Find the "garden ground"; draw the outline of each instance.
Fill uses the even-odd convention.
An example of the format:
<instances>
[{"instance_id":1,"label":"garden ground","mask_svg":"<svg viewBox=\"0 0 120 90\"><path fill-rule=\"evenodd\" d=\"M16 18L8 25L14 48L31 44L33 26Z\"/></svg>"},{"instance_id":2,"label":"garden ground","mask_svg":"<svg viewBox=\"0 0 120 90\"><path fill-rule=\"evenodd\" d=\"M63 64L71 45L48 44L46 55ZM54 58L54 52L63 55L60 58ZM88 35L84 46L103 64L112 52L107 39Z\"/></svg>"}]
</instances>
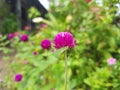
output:
<instances>
[{"instance_id":1,"label":"garden ground","mask_svg":"<svg viewBox=\"0 0 120 90\"><path fill-rule=\"evenodd\" d=\"M4 78L5 72L6 74L6 69L5 64L6 66L6 62L7 61L3 60L3 53L0 52L0 79Z\"/></svg>"},{"instance_id":2,"label":"garden ground","mask_svg":"<svg viewBox=\"0 0 120 90\"><path fill-rule=\"evenodd\" d=\"M8 54L10 55L4 54L1 52L0 53L0 79L4 79L4 77L7 72L7 67L6 69L7 65L7 64L11 64L12 62L12 58L14 55L14 53ZM9 62L7 58L8 57L10 58Z\"/></svg>"}]
</instances>

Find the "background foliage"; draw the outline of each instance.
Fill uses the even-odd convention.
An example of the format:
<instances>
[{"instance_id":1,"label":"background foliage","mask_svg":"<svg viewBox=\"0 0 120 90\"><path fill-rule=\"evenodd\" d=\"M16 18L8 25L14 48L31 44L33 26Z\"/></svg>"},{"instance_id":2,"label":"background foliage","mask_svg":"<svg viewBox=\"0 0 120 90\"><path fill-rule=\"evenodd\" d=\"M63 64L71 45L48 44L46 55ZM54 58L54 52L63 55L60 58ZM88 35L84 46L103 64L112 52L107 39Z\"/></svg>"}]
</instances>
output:
<instances>
[{"instance_id":1,"label":"background foliage","mask_svg":"<svg viewBox=\"0 0 120 90\"><path fill-rule=\"evenodd\" d=\"M69 81L69 90L119 90L120 86L119 76L120 66L120 62L119 64L120 58L120 32L119 27L112 23L116 15L115 16L117 9L114 5L120 1L117 0L104 0L102 6L96 4L94 0L88 3L82 0L60 0L58 5L56 6L52 0L50 11L47 16L47 20L43 19L43 21L37 24L40 28L37 34L33 35L29 35L29 41L24 43L19 41L19 37L15 37L10 46L14 48L18 51L16 55L10 66L11 68L7 71L13 75L6 76L6 81L8 89L17 90L55 90L64 90L64 48L59 50L54 50L54 49L53 45L50 50L43 50L40 46L40 42L44 39L49 38L52 42L55 35L59 32L64 31L68 31L72 33L77 41L77 46L73 49L69 50L68 55L68 63L69 67L68 71ZM18 83L15 82L13 76L17 73L23 73L23 80ZM107 60L112 57L117 59L116 65L108 65ZM41 25L45 22L47 26L43 28ZM38 52L38 54L34 56L33 52ZM11 69L13 70L11 73ZM26 32L21 33L27 33Z\"/></svg>"}]
</instances>

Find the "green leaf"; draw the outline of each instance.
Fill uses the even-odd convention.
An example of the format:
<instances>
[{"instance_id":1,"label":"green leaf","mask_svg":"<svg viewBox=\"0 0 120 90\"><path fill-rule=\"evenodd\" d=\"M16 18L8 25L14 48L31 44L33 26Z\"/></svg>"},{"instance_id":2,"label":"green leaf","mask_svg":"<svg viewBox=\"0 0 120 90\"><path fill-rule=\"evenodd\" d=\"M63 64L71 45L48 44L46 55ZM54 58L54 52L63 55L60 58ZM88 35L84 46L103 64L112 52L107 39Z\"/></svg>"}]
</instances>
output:
<instances>
[{"instance_id":1,"label":"green leaf","mask_svg":"<svg viewBox=\"0 0 120 90\"><path fill-rule=\"evenodd\" d=\"M68 49L68 47L65 47L54 51L54 54L53 55L58 58L62 53Z\"/></svg>"}]
</instances>

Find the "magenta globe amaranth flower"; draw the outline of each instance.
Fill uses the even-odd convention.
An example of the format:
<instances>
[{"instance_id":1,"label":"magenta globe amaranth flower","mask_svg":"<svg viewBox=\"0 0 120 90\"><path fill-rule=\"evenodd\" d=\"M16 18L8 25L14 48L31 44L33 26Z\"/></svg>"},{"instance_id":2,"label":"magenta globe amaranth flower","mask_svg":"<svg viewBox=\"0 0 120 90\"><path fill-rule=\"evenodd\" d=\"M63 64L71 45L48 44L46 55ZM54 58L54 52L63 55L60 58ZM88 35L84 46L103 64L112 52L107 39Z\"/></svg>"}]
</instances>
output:
<instances>
[{"instance_id":1,"label":"magenta globe amaranth flower","mask_svg":"<svg viewBox=\"0 0 120 90\"><path fill-rule=\"evenodd\" d=\"M41 47L44 49L49 49L51 46L51 41L48 39L44 39L41 43Z\"/></svg>"},{"instance_id":2,"label":"magenta globe amaranth flower","mask_svg":"<svg viewBox=\"0 0 120 90\"><path fill-rule=\"evenodd\" d=\"M55 36L54 41L55 48L60 49L60 48L68 46L70 48L72 48L76 45L76 41L73 36L70 32L61 32L59 33Z\"/></svg>"},{"instance_id":3,"label":"magenta globe amaranth flower","mask_svg":"<svg viewBox=\"0 0 120 90\"><path fill-rule=\"evenodd\" d=\"M111 65L115 65L116 63L116 59L114 58L109 58L107 61L108 64Z\"/></svg>"},{"instance_id":4,"label":"magenta globe amaranth flower","mask_svg":"<svg viewBox=\"0 0 120 90\"><path fill-rule=\"evenodd\" d=\"M34 51L33 54L34 55L36 56L38 53L39 52Z\"/></svg>"},{"instance_id":5,"label":"magenta globe amaranth flower","mask_svg":"<svg viewBox=\"0 0 120 90\"><path fill-rule=\"evenodd\" d=\"M15 34L14 36L14 33L9 33L8 35L8 39L10 39L14 38Z\"/></svg>"},{"instance_id":6,"label":"magenta globe amaranth flower","mask_svg":"<svg viewBox=\"0 0 120 90\"><path fill-rule=\"evenodd\" d=\"M28 41L28 35L27 34L23 34L22 36L21 34L20 40L25 42Z\"/></svg>"},{"instance_id":7,"label":"magenta globe amaranth flower","mask_svg":"<svg viewBox=\"0 0 120 90\"><path fill-rule=\"evenodd\" d=\"M15 80L16 82L20 82L21 81L23 77L22 74L16 74L15 76Z\"/></svg>"}]
</instances>

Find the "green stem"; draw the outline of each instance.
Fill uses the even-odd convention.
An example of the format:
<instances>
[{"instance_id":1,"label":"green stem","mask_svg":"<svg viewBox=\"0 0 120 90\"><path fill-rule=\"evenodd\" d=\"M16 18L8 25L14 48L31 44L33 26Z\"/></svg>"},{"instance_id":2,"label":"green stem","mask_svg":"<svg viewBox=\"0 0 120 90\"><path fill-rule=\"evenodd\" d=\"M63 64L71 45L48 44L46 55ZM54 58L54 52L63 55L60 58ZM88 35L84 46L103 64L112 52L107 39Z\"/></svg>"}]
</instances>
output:
<instances>
[{"instance_id":1,"label":"green stem","mask_svg":"<svg viewBox=\"0 0 120 90\"><path fill-rule=\"evenodd\" d=\"M68 78L67 74L68 70L67 59L67 51L65 51L65 90L67 90L67 76Z\"/></svg>"}]
</instances>

